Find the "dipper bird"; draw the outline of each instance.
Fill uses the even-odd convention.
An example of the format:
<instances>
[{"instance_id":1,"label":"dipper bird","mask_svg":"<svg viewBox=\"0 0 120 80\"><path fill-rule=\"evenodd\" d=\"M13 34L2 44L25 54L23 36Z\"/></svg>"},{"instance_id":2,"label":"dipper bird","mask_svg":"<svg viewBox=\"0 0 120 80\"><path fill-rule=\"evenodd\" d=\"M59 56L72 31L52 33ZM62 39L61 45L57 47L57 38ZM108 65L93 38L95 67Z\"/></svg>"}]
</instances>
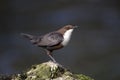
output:
<instances>
[{"instance_id":1,"label":"dipper bird","mask_svg":"<svg viewBox=\"0 0 120 80\"><path fill-rule=\"evenodd\" d=\"M72 33L75 28L77 28L77 26L69 25L67 25L65 26L60 29L56 31L51 32L41 36L34 36L29 34L21 33L21 35L27 38L35 45L39 47L40 47L44 48L47 54L53 61L53 62L57 62L56 61L53 57L51 53L55 50L62 48L67 45L70 40L71 36Z\"/></svg>"}]
</instances>

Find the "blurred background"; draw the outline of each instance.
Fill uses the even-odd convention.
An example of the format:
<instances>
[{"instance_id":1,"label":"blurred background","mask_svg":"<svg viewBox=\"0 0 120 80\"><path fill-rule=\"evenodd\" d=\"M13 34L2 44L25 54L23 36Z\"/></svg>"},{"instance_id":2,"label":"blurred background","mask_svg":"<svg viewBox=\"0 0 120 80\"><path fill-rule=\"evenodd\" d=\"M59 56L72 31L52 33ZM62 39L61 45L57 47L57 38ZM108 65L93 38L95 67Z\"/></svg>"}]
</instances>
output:
<instances>
[{"instance_id":1,"label":"blurred background","mask_svg":"<svg viewBox=\"0 0 120 80\"><path fill-rule=\"evenodd\" d=\"M120 1L118 0L1 0L0 3L0 58L0 74L10 74L19 73L27 69L28 67L29 69L31 65L42 63L50 60L48 56L47 57L43 49L34 46L26 39L21 36L20 35L21 32L27 33L35 35L41 35L58 29L65 25L69 24L81 26L79 28L74 31L70 42L66 47L60 50L54 52L54 56L57 61L75 73L81 73L90 76L96 80L120 80Z\"/></svg>"}]
</instances>

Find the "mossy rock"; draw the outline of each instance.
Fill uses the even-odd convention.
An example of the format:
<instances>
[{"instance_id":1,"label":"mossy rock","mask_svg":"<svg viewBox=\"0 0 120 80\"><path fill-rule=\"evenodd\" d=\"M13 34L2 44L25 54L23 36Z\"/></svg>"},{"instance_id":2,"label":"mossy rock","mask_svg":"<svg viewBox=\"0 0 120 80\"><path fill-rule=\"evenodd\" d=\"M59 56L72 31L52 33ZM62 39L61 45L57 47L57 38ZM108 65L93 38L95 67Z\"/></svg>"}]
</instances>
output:
<instances>
[{"instance_id":1,"label":"mossy rock","mask_svg":"<svg viewBox=\"0 0 120 80\"><path fill-rule=\"evenodd\" d=\"M82 74L74 74L67 70L66 68L62 67L63 66L57 63L55 63L51 61L50 61L48 62L47 62L40 64L32 66L32 68L31 68L27 71L21 74L12 75L10 80L95 80L91 78Z\"/></svg>"}]
</instances>

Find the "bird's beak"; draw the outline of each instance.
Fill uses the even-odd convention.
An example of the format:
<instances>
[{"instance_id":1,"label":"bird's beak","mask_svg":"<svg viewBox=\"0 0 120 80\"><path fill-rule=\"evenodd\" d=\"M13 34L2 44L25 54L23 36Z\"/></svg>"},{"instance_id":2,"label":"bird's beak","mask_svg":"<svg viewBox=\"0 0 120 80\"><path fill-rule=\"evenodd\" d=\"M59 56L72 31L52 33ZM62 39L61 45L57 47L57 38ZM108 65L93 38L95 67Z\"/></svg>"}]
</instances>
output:
<instances>
[{"instance_id":1,"label":"bird's beak","mask_svg":"<svg viewBox=\"0 0 120 80\"><path fill-rule=\"evenodd\" d=\"M78 28L78 26L74 26L74 28Z\"/></svg>"}]
</instances>

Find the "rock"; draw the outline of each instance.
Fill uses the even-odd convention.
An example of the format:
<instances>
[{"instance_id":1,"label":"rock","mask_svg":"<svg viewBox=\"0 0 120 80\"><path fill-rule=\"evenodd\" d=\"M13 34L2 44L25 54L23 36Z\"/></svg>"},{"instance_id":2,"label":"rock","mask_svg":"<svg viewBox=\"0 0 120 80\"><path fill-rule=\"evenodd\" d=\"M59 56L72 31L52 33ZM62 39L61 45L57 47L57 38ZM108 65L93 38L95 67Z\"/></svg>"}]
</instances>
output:
<instances>
[{"instance_id":1,"label":"rock","mask_svg":"<svg viewBox=\"0 0 120 80\"><path fill-rule=\"evenodd\" d=\"M32 66L32 68L31 68L27 71L21 74L12 75L11 79L9 80L95 80L91 78L82 74L74 74L65 68L61 65L57 63L55 63L51 61L50 61L48 62L47 62L40 64ZM3 80L5 80L4 78Z\"/></svg>"}]
</instances>

